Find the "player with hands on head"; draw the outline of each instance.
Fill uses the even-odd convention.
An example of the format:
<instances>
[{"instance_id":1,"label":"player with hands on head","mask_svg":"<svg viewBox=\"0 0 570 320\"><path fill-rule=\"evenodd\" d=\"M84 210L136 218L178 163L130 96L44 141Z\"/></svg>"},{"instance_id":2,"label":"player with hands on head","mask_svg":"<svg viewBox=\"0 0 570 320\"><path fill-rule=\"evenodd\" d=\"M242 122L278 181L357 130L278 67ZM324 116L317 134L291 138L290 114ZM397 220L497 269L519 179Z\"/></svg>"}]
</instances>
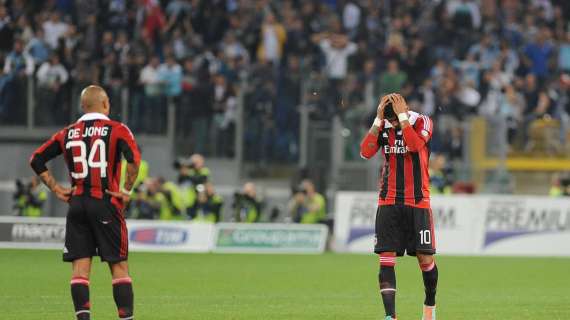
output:
<instances>
[{"instance_id":1,"label":"player with hands on head","mask_svg":"<svg viewBox=\"0 0 570 320\"><path fill-rule=\"evenodd\" d=\"M436 252L434 226L432 212L430 207L429 176L430 141L433 130L432 120L428 117L409 110L405 100L400 94L393 93L383 97L378 107L376 119L361 143L361 156L365 159L371 159L380 149L384 159L384 163L380 170L378 209L376 215L375 234L376 240L374 252L379 255L380 268L378 280L387 320L396 320L395 304L396 288L395 264L397 256L409 255L416 256L423 276L425 295L422 320L436 320L435 298L438 278L438 270L433 256Z\"/></svg>"}]
</instances>

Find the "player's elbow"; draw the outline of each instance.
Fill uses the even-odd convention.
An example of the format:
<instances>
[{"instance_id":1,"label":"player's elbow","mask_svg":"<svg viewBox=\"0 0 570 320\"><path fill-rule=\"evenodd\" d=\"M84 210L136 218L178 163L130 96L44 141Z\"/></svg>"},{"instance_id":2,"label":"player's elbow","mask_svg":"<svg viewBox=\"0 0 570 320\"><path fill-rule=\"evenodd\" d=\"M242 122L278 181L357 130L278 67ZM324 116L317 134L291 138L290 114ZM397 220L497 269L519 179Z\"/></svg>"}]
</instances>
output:
<instances>
[{"instance_id":1,"label":"player's elbow","mask_svg":"<svg viewBox=\"0 0 570 320\"><path fill-rule=\"evenodd\" d=\"M362 151L360 153L361 158L365 160L368 160L373 156L369 154Z\"/></svg>"},{"instance_id":2,"label":"player's elbow","mask_svg":"<svg viewBox=\"0 0 570 320\"><path fill-rule=\"evenodd\" d=\"M36 154L33 154L29 162L30 165L33 171L38 175L46 171L47 169L45 162L40 155Z\"/></svg>"}]
</instances>

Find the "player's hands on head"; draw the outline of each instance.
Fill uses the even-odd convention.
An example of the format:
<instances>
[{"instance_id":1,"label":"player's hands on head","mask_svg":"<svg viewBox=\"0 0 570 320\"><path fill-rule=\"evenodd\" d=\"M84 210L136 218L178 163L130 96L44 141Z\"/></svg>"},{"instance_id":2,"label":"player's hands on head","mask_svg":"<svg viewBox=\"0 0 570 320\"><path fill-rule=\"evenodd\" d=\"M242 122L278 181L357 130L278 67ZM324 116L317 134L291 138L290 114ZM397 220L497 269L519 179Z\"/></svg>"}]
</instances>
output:
<instances>
[{"instance_id":1,"label":"player's hands on head","mask_svg":"<svg viewBox=\"0 0 570 320\"><path fill-rule=\"evenodd\" d=\"M130 195L126 193L118 191L118 192L111 191L107 189L106 191L105 189L105 193L110 195L113 197L117 198L123 202L124 203L128 203L130 200Z\"/></svg>"},{"instance_id":2,"label":"player's hands on head","mask_svg":"<svg viewBox=\"0 0 570 320\"><path fill-rule=\"evenodd\" d=\"M52 191L56 196L58 199L64 202L69 202L75 188L66 188L56 184Z\"/></svg>"},{"instance_id":3,"label":"player's hands on head","mask_svg":"<svg viewBox=\"0 0 570 320\"><path fill-rule=\"evenodd\" d=\"M390 102L389 97L391 95L386 95L382 97L380 102L377 108L377 118L384 120L384 110L387 104Z\"/></svg>"},{"instance_id":4,"label":"player's hands on head","mask_svg":"<svg viewBox=\"0 0 570 320\"><path fill-rule=\"evenodd\" d=\"M394 111L398 116L401 113L407 113L408 109L407 104L405 100L402 95L395 93L394 93L390 95L390 99L392 103Z\"/></svg>"}]
</instances>

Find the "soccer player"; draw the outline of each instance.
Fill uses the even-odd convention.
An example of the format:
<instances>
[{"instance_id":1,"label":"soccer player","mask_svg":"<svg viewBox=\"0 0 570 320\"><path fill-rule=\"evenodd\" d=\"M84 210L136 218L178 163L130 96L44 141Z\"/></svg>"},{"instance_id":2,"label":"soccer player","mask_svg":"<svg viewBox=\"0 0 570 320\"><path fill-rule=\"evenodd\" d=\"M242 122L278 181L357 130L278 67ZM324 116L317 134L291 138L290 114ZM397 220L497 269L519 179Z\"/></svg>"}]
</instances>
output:
<instances>
[{"instance_id":1,"label":"soccer player","mask_svg":"<svg viewBox=\"0 0 570 320\"><path fill-rule=\"evenodd\" d=\"M140 160L140 153L132 133L124 124L110 120L108 116L110 109L109 99L103 88L91 85L85 88L81 94L81 105L85 114L76 122L58 132L33 153L30 162L32 168L48 188L55 194L58 199L69 203L69 209L66 220L65 246L63 250L63 260L72 263L71 293L77 320L90 319L89 277L93 256L99 255L102 261L108 262L112 275L113 295L118 311L119 318L125 320L133 319L133 291L127 263L128 251L128 236L125 220L122 212L129 199L132 187L137 177ZM45 163L63 153L70 175L72 187L66 188L58 184L47 168ZM124 187L119 189L121 170L121 156L125 158L128 164Z\"/></svg>"},{"instance_id":2,"label":"soccer player","mask_svg":"<svg viewBox=\"0 0 570 320\"><path fill-rule=\"evenodd\" d=\"M395 264L397 256L403 256L406 251L408 255L416 256L423 274L425 295L422 320L435 320L435 298L438 275L437 267L433 256L436 252L433 220L430 205L428 164L430 153L429 141L432 135L432 121L426 116L410 111L403 97L398 94L390 94L382 98L377 110L377 116L371 128L361 143L361 156L366 159L371 159L380 149L385 159L381 172L379 198L375 229L376 242L374 250L379 256L380 263L379 282L380 291L386 313L386 320L396 320L395 302L396 288Z\"/></svg>"}]
</instances>

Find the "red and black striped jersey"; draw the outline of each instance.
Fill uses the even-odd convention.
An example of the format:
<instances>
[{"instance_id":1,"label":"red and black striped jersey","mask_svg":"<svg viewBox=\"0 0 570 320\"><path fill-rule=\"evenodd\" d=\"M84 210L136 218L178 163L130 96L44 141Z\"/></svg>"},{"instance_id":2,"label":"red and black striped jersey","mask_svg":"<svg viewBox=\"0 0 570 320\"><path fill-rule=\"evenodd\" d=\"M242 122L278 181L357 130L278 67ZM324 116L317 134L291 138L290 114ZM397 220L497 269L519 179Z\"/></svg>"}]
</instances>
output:
<instances>
[{"instance_id":1,"label":"red and black striped jersey","mask_svg":"<svg viewBox=\"0 0 570 320\"><path fill-rule=\"evenodd\" d=\"M410 126L403 129L395 128L386 120L381 125L378 136L368 133L361 143L361 156L367 160L381 150L385 160L380 172L379 187L379 205L405 205L422 208L430 208L429 175L430 141L432 134L433 125L430 118L415 112L409 112L409 118Z\"/></svg>"},{"instance_id":2,"label":"red and black striped jersey","mask_svg":"<svg viewBox=\"0 0 570 320\"><path fill-rule=\"evenodd\" d=\"M68 168L72 186L75 187L74 196L86 195L98 199L110 198L104 190L118 191L121 172L121 157L125 158L128 163L140 164L140 154L133 135L127 126L119 122L110 120L107 116L99 113L86 113L77 122L61 130L54 135L34 152L30 160L31 165L36 174L41 174L47 170L46 163L62 153ZM109 200L119 207L122 206L117 199L113 198Z\"/></svg>"}]
</instances>

